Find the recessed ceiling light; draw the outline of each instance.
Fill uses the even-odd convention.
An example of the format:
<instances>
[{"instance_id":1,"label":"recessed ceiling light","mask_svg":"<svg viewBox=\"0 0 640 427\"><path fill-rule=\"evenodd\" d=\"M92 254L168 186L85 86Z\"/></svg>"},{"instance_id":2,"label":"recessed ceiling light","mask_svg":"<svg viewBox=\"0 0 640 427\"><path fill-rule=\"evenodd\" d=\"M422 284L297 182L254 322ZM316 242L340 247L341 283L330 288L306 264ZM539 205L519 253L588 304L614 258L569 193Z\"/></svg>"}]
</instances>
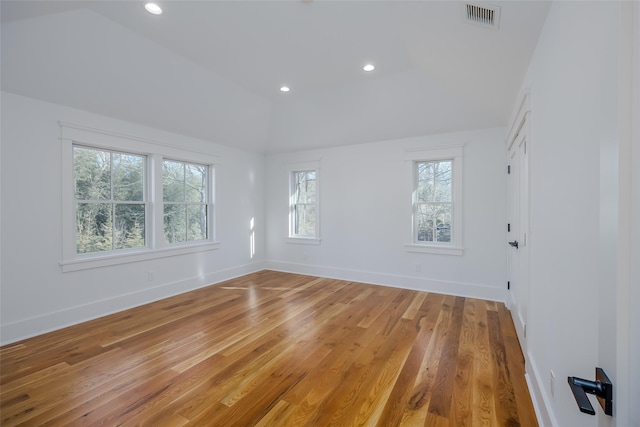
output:
<instances>
[{"instance_id":1,"label":"recessed ceiling light","mask_svg":"<svg viewBox=\"0 0 640 427\"><path fill-rule=\"evenodd\" d=\"M149 2L145 4L145 9L150 13L155 15L159 15L162 14L162 9L157 4L152 2Z\"/></svg>"},{"instance_id":2,"label":"recessed ceiling light","mask_svg":"<svg viewBox=\"0 0 640 427\"><path fill-rule=\"evenodd\" d=\"M375 68L375 66L371 64L366 64L363 68L363 70L369 72L374 70Z\"/></svg>"},{"instance_id":3,"label":"recessed ceiling light","mask_svg":"<svg viewBox=\"0 0 640 427\"><path fill-rule=\"evenodd\" d=\"M280 89L281 92L289 92L290 90L290 88L286 86L282 86Z\"/></svg>"}]
</instances>

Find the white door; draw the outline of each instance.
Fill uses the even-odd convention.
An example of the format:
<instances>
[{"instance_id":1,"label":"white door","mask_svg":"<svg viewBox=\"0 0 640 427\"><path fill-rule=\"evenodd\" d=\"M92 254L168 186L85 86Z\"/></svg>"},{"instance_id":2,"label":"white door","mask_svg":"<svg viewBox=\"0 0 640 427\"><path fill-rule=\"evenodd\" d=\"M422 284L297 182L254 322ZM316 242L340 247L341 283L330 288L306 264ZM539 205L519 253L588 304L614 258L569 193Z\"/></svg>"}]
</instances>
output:
<instances>
[{"instance_id":1,"label":"white door","mask_svg":"<svg viewBox=\"0 0 640 427\"><path fill-rule=\"evenodd\" d=\"M618 82L618 104L603 105L603 109L619 108L615 137L603 139L600 146L600 284L598 299L599 314L598 335L599 356L598 365L605 370L613 384L613 417L606 416L597 403L592 404L597 411L599 427L617 427L640 426L640 337L640 311L637 306L640 301L640 174L638 168L640 158L640 2L620 2L621 22L619 48L620 62L617 70Z\"/></svg>"},{"instance_id":2,"label":"white door","mask_svg":"<svg viewBox=\"0 0 640 427\"><path fill-rule=\"evenodd\" d=\"M529 293L528 256L528 179L527 126L526 113L519 129L509 142L508 161L508 223L507 227L509 262L508 282L511 301L511 308L517 333L523 352L526 351L527 344L526 337L527 333L526 329L529 303L530 299Z\"/></svg>"}]
</instances>

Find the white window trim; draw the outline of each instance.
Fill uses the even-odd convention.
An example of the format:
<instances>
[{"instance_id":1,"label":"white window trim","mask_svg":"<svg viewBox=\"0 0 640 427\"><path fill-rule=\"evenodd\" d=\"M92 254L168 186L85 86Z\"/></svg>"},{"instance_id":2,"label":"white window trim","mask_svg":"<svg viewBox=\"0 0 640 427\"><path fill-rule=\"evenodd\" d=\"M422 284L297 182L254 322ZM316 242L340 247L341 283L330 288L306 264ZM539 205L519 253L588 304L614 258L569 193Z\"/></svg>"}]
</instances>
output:
<instances>
[{"instance_id":1,"label":"white window trim","mask_svg":"<svg viewBox=\"0 0 640 427\"><path fill-rule=\"evenodd\" d=\"M405 160L407 164L408 178L411 193L410 220L407 239L409 243L405 244L405 251L410 252L461 256L464 252L463 241L463 190L462 186L463 178L463 154L464 144L407 150L405 154ZM453 164L452 189L453 203L453 212L452 241L447 243L429 242L422 243L416 241L414 230L415 224L415 205L417 201L417 196L415 190L415 163L421 161L429 162L439 160L452 160Z\"/></svg>"},{"instance_id":2,"label":"white window trim","mask_svg":"<svg viewBox=\"0 0 640 427\"><path fill-rule=\"evenodd\" d=\"M321 244L320 225L321 214L320 207L320 189L321 185L320 168L320 159L313 161L307 161L287 164L288 194L288 235L286 239L287 243L310 245L317 245ZM300 171L309 171L314 170L316 174L316 183L315 206L316 217L315 226L315 236L297 236L293 235L292 197L293 187L293 172Z\"/></svg>"},{"instance_id":3,"label":"white window trim","mask_svg":"<svg viewBox=\"0 0 640 427\"><path fill-rule=\"evenodd\" d=\"M183 149L179 147L155 141L63 122L59 122L62 131L60 135L61 149L62 187L62 259L60 263L63 272L68 272L102 267L219 249L220 244L215 238L216 227L215 178L215 164L219 163L216 156ZM146 246L140 249L122 250L104 253L76 254L75 242L76 222L75 215L75 200L73 192L73 148L74 144L101 149L143 155L147 156L148 186L147 202L149 207L146 222ZM169 245L164 243L162 188L162 162L164 158L207 165L209 169L209 219L210 226L208 240Z\"/></svg>"}]
</instances>

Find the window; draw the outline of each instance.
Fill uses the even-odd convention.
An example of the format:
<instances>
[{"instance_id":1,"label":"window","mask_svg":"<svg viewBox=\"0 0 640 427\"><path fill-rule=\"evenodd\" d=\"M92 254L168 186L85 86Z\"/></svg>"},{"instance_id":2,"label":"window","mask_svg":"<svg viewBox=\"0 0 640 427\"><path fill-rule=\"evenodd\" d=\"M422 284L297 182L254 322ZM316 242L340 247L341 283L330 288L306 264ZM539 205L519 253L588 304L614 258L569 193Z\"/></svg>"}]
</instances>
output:
<instances>
[{"instance_id":1,"label":"window","mask_svg":"<svg viewBox=\"0 0 640 427\"><path fill-rule=\"evenodd\" d=\"M294 171L292 175L292 210L291 214L292 220L292 230L291 235L298 237L315 237L315 226L316 172L312 170L308 171Z\"/></svg>"},{"instance_id":2,"label":"window","mask_svg":"<svg viewBox=\"0 0 640 427\"><path fill-rule=\"evenodd\" d=\"M163 160L163 169L164 235L166 243L170 244L203 240L208 238L208 199L207 195L208 169L206 165L188 163L171 160Z\"/></svg>"},{"instance_id":3,"label":"window","mask_svg":"<svg viewBox=\"0 0 640 427\"><path fill-rule=\"evenodd\" d=\"M97 149L80 146L73 146L73 164L76 222L76 252L79 254L145 247L146 211L147 207L145 185L146 179L145 156Z\"/></svg>"},{"instance_id":4,"label":"window","mask_svg":"<svg viewBox=\"0 0 640 427\"><path fill-rule=\"evenodd\" d=\"M290 176L289 219L289 237L293 239L297 242L308 243L319 243L319 184L319 166L318 162L309 162L293 166L289 171Z\"/></svg>"},{"instance_id":5,"label":"window","mask_svg":"<svg viewBox=\"0 0 640 427\"><path fill-rule=\"evenodd\" d=\"M416 189L416 201L414 205L414 216L416 235L416 242L451 242L452 204L452 160L442 160L438 161L415 161Z\"/></svg>"},{"instance_id":6,"label":"window","mask_svg":"<svg viewBox=\"0 0 640 427\"><path fill-rule=\"evenodd\" d=\"M411 243L406 246L409 251L458 255L462 255L462 146L407 151L407 161L411 166L412 186Z\"/></svg>"},{"instance_id":7,"label":"window","mask_svg":"<svg viewBox=\"0 0 640 427\"><path fill-rule=\"evenodd\" d=\"M60 264L65 272L215 249L220 245L214 241L214 156L192 152L171 145L65 123L61 123L63 202L63 258Z\"/></svg>"}]
</instances>

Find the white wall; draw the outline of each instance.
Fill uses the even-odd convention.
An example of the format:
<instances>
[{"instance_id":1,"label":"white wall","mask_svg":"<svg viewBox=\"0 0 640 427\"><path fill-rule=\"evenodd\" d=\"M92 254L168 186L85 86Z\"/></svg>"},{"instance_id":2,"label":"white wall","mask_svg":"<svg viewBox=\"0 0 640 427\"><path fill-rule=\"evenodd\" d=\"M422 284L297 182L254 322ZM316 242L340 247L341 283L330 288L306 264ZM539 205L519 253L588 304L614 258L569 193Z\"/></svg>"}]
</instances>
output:
<instances>
[{"instance_id":1,"label":"white wall","mask_svg":"<svg viewBox=\"0 0 640 427\"><path fill-rule=\"evenodd\" d=\"M268 267L275 269L424 290L499 300L506 299L506 203L505 128L446 134L267 156L266 165L267 183L266 206ZM405 150L464 143L463 199L464 255L460 256L406 252L404 245L410 242L411 184L410 163L405 160ZM288 243L288 183L287 164L320 159L320 217L321 245L304 245ZM420 272L416 272L416 263L420 266Z\"/></svg>"},{"instance_id":2,"label":"white wall","mask_svg":"<svg viewBox=\"0 0 640 427\"><path fill-rule=\"evenodd\" d=\"M1 297L1 342L5 343L165 297L260 269L264 258L264 156L233 149L217 144L190 138L8 93L2 92L1 130L2 146L1 182L2 186ZM222 243L217 250L81 271L62 273L59 263L62 259L61 212L61 153L58 120L158 141L217 156L220 160L216 167L217 238ZM250 257L250 218L255 218L256 254ZM155 280L147 281L147 271L154 271Z\"/></svg>"},{"instance_id":3,"label":"white wall","mask_svg":"<svg viewBox=\"0 0 640 427\"><path fill-rule=\"evenodd\" d=\"M615 294L617 251L617 88L617 55L620 15L618 2L553 2L523 86L531 90L531 166L530 301L527 366L533 393L543 424L566 427L581 426L607 425L612 420L601 415L594 417L580 413L566 381L568 375L594 380L594 368L601 365L615 382ZM555 392L551 391L550 370L555 372ZM614 366L603 366L613 354ZM601 414L600 406L594 402L594 408Z\"/></svg>"}]
</instances>

